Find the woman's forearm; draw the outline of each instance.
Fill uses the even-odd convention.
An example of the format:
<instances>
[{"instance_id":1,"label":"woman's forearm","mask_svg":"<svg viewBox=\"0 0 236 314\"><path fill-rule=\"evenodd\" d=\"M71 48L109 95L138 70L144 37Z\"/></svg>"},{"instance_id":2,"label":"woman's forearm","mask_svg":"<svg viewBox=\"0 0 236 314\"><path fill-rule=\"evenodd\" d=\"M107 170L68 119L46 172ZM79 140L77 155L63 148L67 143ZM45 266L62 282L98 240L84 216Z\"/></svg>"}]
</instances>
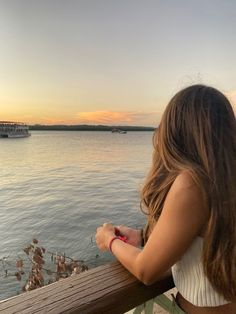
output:
<instances>
[{"instance_id":1,"label":"woman's forearm","mask_svg":"<svg viewBox=\"0 0 236 314\"><path fill-rule=\"evenodd\" d=\"M102 227L97 228L96 241L98 246L101 251L106 251L110 249L114 255L121 263L126 268L137 278L142 282L147 285L153 284L156 280L160 279L169 268L165 260L163 262L163 254L165 258L165 250L164 250L161 243L158 252L158 257L157 259L156 245L154 251L148 242L142 250L136 246L131 243L125 241L132 239L133 243L137 244L142 232L135 230L135 235L132 230L132 235L130 235L131 229L128 229L129 233L124 233L120 232L120 236L116 234L117 232L112 224L105 223ZM156 239L161 237L153 237ZM156 260L153 262L154 256Z\"/></svg>"},{"instance_id":2,"label":"woman's forearm","mask_svg":"<svg viewBox=\"0 0 236 314\"><path fill-rule=\"evenodd\" d=\"M153 271L152 267L147 267L144 262L143 256L143 251L138 248L123 242L124 241L116 240L112 242L112 252L122 265L126 268L138 279L146 285L153 284L155 281L160 280L171 275L171 268L164 271L159 272ZM154 273L158 274L158 276L153 276Z\"/></svg>"},{"instance_id":3,"label":"woman's forearm","mask_svg":"<svg viewBox=\"0 0 236 314\"><path fill-rule=\"evenodd\" d=\"M142 277L143 272L142 268L143 270L142 264L139 257L142 251L142 250L136 247L122 241L118 239L117 239L112 242L112 247L111 245L113 255L119 260L122 265L126 268L136 277L140 280L142 281L143 275Z\"/></svg>"}]
</instances>

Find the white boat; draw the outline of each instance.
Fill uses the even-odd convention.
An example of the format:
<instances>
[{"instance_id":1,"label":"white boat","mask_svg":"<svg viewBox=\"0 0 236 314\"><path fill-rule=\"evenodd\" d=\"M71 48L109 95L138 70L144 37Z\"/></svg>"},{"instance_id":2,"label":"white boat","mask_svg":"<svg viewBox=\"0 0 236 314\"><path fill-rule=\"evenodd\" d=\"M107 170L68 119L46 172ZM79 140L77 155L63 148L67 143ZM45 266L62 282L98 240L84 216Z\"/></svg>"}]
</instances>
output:
<instances>
[{"instance_id":1,"label":"white boat","mask_svg":"<svg viewBox=\"0 0 236 314\"><path fill-rule=\"evenodd\" d=\"M5 138L17 138L28 137L31 135L28 130L29 130L29 126L24 123L18 122L4 121L0 121L0 137Z\"/></svg>"},{"instance_id":2,"label":"white boat","mask_svg":"<svg viewBox=\"0 0 236 314\"><path fill-rule=\"evenodd\" d=\"M111 132L114 133L125 134L128 132L120 129L112 129Z\"/></svg>"}]
</instances>

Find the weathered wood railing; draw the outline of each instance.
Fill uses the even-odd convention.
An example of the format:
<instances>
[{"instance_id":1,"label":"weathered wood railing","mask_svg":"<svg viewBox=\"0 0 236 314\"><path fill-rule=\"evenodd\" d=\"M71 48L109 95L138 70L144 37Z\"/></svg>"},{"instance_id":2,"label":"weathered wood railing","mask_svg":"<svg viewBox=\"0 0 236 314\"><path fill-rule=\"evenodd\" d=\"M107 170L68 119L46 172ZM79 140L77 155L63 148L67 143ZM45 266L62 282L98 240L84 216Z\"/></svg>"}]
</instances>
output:
<instances>
[{"instance_id":1,"label":"weathered wood railing","mask_svg":"<svg viewBox=\"0 0 236 314\"><path fill-rule=\"evenodd\" d=\"M0 313L9 314L17 313L18 314L40 314L44 313L51 314L67 313L92 314L104 314L102 313L118 314L123 313L170 289L174 286L171 276L168 276L151 286L146 286L140 282L116 261L109 264L92 269L79 275L75 275L39 289L28 292L0 302Z\"/></svg>"}]
</instances>

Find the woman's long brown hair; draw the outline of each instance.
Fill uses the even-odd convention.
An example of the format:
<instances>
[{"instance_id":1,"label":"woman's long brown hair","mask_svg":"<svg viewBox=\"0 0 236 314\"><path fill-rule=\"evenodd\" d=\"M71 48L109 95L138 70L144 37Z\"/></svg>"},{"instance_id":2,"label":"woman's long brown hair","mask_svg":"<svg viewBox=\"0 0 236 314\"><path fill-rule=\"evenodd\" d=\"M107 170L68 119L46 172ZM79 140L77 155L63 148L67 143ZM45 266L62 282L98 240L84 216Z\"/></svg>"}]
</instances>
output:
<instances>
[{"instance_id":1,"label":"woman's long brown hair","mask_svg":"<svg viewBox=\"0 0 236 314\"><path fill-rule=\"evenodd\" d=\"M193 85L178 92L170 101L164 113L160 124L153 137L153 143L154 149L152 167L142 190L141 201L148 216L148 221L144 237L147 239L160 215L168 192L177 175L183 171L188 171L202 192L203 198L210 210L210 216L204 240L203 251L203 264L205 273L215 290L228 300L235 301L236 297L236 120L231 104L223 94L214 88L202 85Z\"/></svg>"}]
</instances>

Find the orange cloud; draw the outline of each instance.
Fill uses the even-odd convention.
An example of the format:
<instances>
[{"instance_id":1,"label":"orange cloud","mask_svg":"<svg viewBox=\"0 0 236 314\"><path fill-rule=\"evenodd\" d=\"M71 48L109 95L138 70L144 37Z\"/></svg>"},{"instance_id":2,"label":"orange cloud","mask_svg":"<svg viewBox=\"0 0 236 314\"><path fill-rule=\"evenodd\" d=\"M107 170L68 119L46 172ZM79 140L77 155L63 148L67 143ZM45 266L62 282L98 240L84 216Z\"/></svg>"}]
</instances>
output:
<instances>
[{"instance_id":1,"label":"orange cloud","mask_svg":"<svg viewBox=\"0 0 236 314\"><path fill-rule=\"evenodd\" d=\"M25 115L17 116L11 116L11 120L24 122L28 124L33 124L56 125L66 125L89 124L93 124L116 125L129 125L152 126L157 126L159 119L160 121L161 113L157 111L153 112L147 112L135 111L131 112L105 111L94 111L92 112L79 112L73 115L64 116L64 117L58 114L54 116L49 115L47 116ZM6 120L9 120L8 116L3 118Z\"/></svg>"},{"instance_id":2,"label":"orange cloud","mask_svg":"<svg viewBox=\"0 0 236 314\"><path fill-rule=\"evenodd\" d=\"M78 112L76 115L78 119L78 123L99 124L108 124L113 125L117 124L124 125L124 124L131 125L156 125L157 123L158 116L158 112L126 112L106 111L96 111L92 112Z\"/></svg>"},{"instance_id":3,"label":"orange cloud","mask_svg":"<svg viewBox=\"0 0 236 314\"><path fill-rule=\"evenodd\" d=\"M122 112L104 111L96 111L94 112L81 112L77 113L77 116L79 120L87 123L113 123L122 122L127 123L132 122L132 117L130 117L129 113Z\"/></svg>"}]
</instances>

